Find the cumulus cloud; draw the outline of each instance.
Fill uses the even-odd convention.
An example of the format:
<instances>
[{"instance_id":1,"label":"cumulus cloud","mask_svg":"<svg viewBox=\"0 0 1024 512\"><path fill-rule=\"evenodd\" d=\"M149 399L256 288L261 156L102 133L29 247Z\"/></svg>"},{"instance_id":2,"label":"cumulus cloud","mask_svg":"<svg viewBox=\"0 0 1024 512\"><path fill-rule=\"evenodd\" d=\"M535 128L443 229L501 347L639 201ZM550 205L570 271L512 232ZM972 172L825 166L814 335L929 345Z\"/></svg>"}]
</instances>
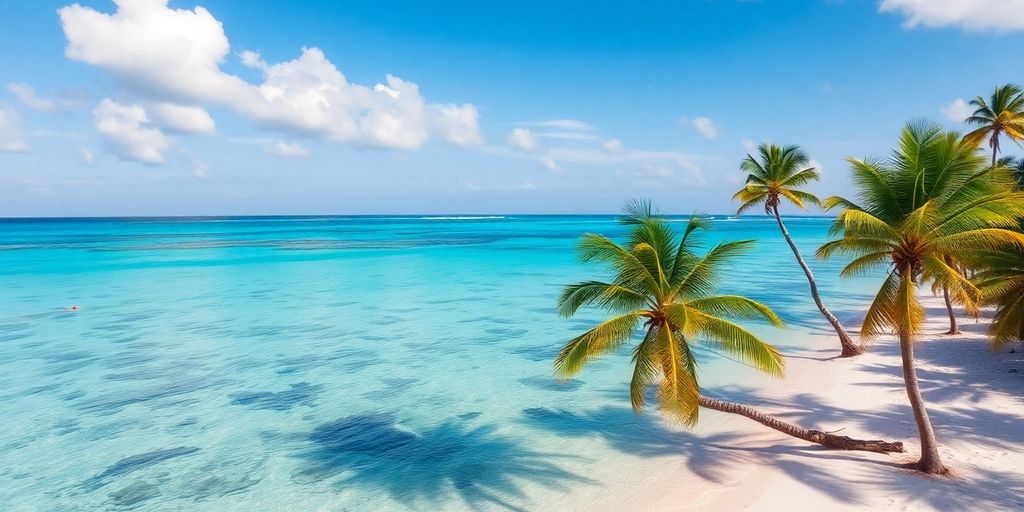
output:
<instances>
[{"instance_id":1,"label":"cumulus cloud","mask_svg":"<svg viewBox=\"0 0 1024 512\"><path fill-rule=\"evenodd\" d=\"M974 109L963 99L958 98L946 105L945 105L940 108L941 114L946 118L952 121L962 122L973 113Z\"/></svg>"},{"instance_id":2,"label":"cumulus cloud","mask_svg":"<svg viewBox=\"0 0 1024 512\"><path fill-rule=\"evenodd\" d=\"M526 128L514 128L508 137L508 142L509 146L516 150L529 153L535 153L541 151L541 147L536 137L533 132Z\"/></svg>"},{"instance_id":3,"label":"cumulus cloud","mask_svg":"<svg viewBox=\"0 0 1024 512\"><path fill-rule=\"evenodd\" d=\"M4 104L0 104L0 152L23 152L28 151L29 147L23 137L21 129L20 117L14 109Z\"/></svg>"},{"instance_id":4,"label":"cumulus cloud","mask_svg":"<svg viewBox=\"0 0 1024 512\"><path fill-rule=\"evenodd\" d=\"M267 153L273 155L285 157L305 157L309 155L309 152L297 142L288 142L280 140L272 140L263 143L263 150Z\"/></svg>"},{"instance_id":5,"label":"cumulus cloud","mask_svg":"<svg viewBox=\"0 0 1024 512\"><path fill-rule=\"evenodd\" d=\"M990 30L1006 32L1024 29L1024 3L1019 0L883 0L879 7L879 12L894 12L905 16L904 27L913 28L920 26L931 27L953 26L972 31Z\"/></svg>"},{"instance_id":6,"label":"cumulus cloud","mask_svg":"<svg viewBox=\"0 0 1024 512\"><path fill-rule=\"evenodd\" d=\"M263 74L262 83L251 83L220 69L231 48L220 22L201 6L193 10L168 8L166 0L116 0L117 12L109 14L75 4L58 10L67 42L66 57L104 69L134 93L167 103L197 105L224 105L268 127L357 145L399 149L417 149L434 137L458 146L480 145L479 114L475 106L429 103L420 95L418 85L391 75L373 87L350 83L319 48L304 48L294 60L270 64L254 51L241 52L241 63Z\"/></svg>"},{"instance_id":7,"label":"cumulus cloud","mask_svg":"<svg viewBox=\"0 0 1024 512\"><path fill-rule=\"evenodd\" d=\"M207 112L201 108L177 105L169 103L159 103L149 108L154 123L169 131L181 133L196 133L209 134L215 132L215 122Z\"/></svg>"},{"instance_id":8,"label":"cumulus cloud","mask_svg":"<svg viewBox=\"0 0 1024 512\"><path fill-rule=\"evenodd\" d=\"M704 138L710 140L717 138L719 134L719 129L710 118L701 116L693 119L691 124L696 131Z\"/></svg>"},{"instance_id":9,"label":"cumulus cloud","mask_svg":"<svg viewBox=\"0 0 1024 512\"><path fill-rule=\"evenodd\" d=\"M93 111L97 131L104 137L107 148L121 159L140 162L153 165L165 163L164 152L173 145L173 140L152 124L144 108L138 105L123 105L105 98Z\"/></svg>"}]
</instances>

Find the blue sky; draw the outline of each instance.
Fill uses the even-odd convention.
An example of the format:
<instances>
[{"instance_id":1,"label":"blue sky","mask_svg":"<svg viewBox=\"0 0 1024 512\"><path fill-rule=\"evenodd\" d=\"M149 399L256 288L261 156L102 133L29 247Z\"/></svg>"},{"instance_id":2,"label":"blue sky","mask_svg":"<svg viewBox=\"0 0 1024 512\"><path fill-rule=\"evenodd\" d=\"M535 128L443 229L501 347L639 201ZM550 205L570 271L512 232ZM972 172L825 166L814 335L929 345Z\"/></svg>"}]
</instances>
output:
<instances>
[{"instance_id":1,"label":"blue sky","mask_svg":"<svg viewBox=\"0 0 1024 512\"><path fill-rule=\"evenodd\" d=\"M751 145L764 141L802 145L824 174L816 193L841 193L849 187L845 156L885 155L905 121L928 117L960 130L964 99L987 94L998 84L1022 80L1019 57L1024 49L1024 4L991 0L695 1L639 5L615 2L318 2L191 0L69 2L0 2L0 216L432 213L613 213L630 197L650 197L666 211L725 213L736 209L730 197L742 180L737 164Z\"/></svg>"}]
</instances>

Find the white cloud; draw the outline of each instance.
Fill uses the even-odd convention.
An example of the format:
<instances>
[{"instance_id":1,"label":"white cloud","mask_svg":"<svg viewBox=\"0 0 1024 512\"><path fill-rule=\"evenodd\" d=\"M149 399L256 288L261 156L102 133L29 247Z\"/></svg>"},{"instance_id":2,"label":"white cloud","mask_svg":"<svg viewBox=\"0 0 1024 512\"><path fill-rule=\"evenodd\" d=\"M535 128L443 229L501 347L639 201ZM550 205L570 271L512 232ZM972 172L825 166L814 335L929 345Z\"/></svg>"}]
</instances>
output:
<instances>
[{"instance_id":1,"label":"white cloud","mask_svg":"<svg viewBox=\"0 0 1024 512\"><path fill-rule=\"evenodd\" d=\"M58 10L68 44L64 53L70 58L104 69L134 93L177 104L226 106L269 127L358 145L402 149L418 149L432 137L460 146L480 144L479 113L473 105L427 104L416 84L388 74L384 83L369 87L351 83L318 48L303 48L299 58L275 64L266 63L257 52L241 52L241 63L264 74L262 83L253 84L220 69L231 48L220 22L201 6L192 10L167 8L167 0L117 1L118 10L110 15L76 4Z\"/></svg>"},{"instance_id":2,"label":"white cloud","mask_svg":"<svg viewBox=\"0 0 1024 512\"><path fill-rule=\"evenodd\" d=\"M464 104L460 106L452 105L431 105L430 107L434 112L434 123L437 131L443 140L456 146L467 147L477 146L483 143L483 138L479 128L479 114L477 108L471 104Z\"/></svg>"},{"instance_id":3,"label":"white cloud","mask_svg":"<svg viewBox=\"0 0 1024 512\"><path fill-rule=\"evenodd\" d=\"M472 182L466 182L464 185L466 189L474 191L497 192L531 191L537 188L535 184L529 181L519 184L492 186L484 186L478 185Z\"/></svg>"},{"instance_id":4,"label":"white cloud","mask_svg":"<svg viewBox=\"0 0 1024 512\"><path fill-rule=\"evenodd\" d=\"M623 153L625 149L624 145L621 140L613 138L605 141L602 146L606 152L613 154Z\"/></svg>"},{"instance_id":5,"label":"white cloud","mask_svg":"<svg viewBox=\"0 0 1024 512\"><path fill-rule=\"evenodd\" d=\"M590 124L583 121L571 119L558 119L554 120L550 120L516 123L525 126L530 126L559 129L571 131L593 131L594 127Z\"/></svg>"},{"instance_id":6,"label":"white cloud","mask_svg":"<svg viewBox=\"0 0 1024 512\"><path fill-rule=\"evenodd\" d=\"M23 152L28 151L29 147L22 136L20 118L14 109L5 104L0 104L0 152Z\"/></svg>"},{"instance_id":7,"label":"white cloud","mask_svg":"<svg viewBox=\"0 0 1024 512\"><path fill-rule=\"evenodd\" d=\"M756 143L752 139L746 138L741 139L741 145L746 153L750 154L754 153L757 148Z\"/></svg>"},{"instance_id":8,"label":"white cloud","mask_svg":"<svg viewBox=\"0 0 1024 512\"><path fill-rule=\"evenodd\" d=\"M941 107L940 110L943 116L952 121L962 122L972 114L974 110L965 100L958 98L950 103Z\"/></svg>"},{"instance_id":9,"label":"white cloud","mask_svg":"<svg viewBox=\"0 0 1024 512\"><path fill-rule=\"evenodd\" d=\"M540 161L545 168L553 172L557 172L561 170L561 168L555 160L550 156L543 156Z\"/></svg>"},{"instance_id":10,"label":"white cloud","mask_svg":"<svg viewBox=\"0 0 1024 512\"><path fill-rule=\"evenodd\" d=\"M1024 29L1024 2L1017 0L883 0L879 7L879 12L895 12L903 15L905 19L903 26L907 28L914 28L919 26L936 27L955 26L966 30L977 31L987 30L1004 32Z\"/></svg>"},{"instance_id":11,"label":"white cloud","mask_svg":"<svg viewBox=\"0 0 1024 512\"><path fill-rule=\"evenodd\" d=\"M528 128L514 128L508 137L508 143L510 147L519 151L530 153L536 153L541 151L541 147L535 135Z\"/></svg>"},{"instance_id":12,"label":"white cloud","mask_svg":"<svg viewBox=\"0 0 1024 512\"><path fill-rule=\"evenodd\" d=\"M710 118L701 116L693 119L692 121L692 125L697 132L703 137L710 140L718 137L719 133L719 129Z\"/></svg>"},{"instance_id":13,"label":"white cloud","mask_svg":"<svg viewBox=\"0 0 1024 512\"><path fill-rule=\"evenodd\" d=\"M215 123L211 116L202 108L177 105L169 103L159 103L152 106L147 111L152 114L154 123L170 131L181 133L196 133L209 134L215 132Z\"/></svg>"},{"instance_id":14,"label":"white cloud","mask_svg":"<svg viewBox=\"0 0 1024 512\"><path fill-rule=\"evenodd\" d=\"M92 165L95 161L95 156L91 150L83 146L78 148L78 157L81 162L86 165Z\"/></svg>"},{"instance_id":15,"label":"white cloud","mask_svg":"<svg viewBox=\"0 0 1024 512\"><path fill-rule=\"evenodd\" d=\"M307 157L310 153L302 146L296 142L288 142L280 140L272 140L263 144L263 149L266 153L278 156L289 157Z\"/></svg>"},{"instance_id":16,"label":"white cloud","mask_svg":"<svg viewBox=\"0 0 1024 512\"><path fill-rule=\"evenodd\" d=\"M52 100L39 97L31 86L24 83L12 83L8 83L8 90L23 104L32 109L46 111L52 110L54 106Z\"/></svg>"},{"instance_id":17,"label":"white cloud","mask_svg":"<svg viewBox=\"0 0 1024 512\"><path fill-rule=\"evenodd\" d=\"M144 108L138 105L122 105L109 99L104 99L93 111L97 131L104 136L108 149L122 159L142 162L148 164L161 164L165 162L163 153L173 145L173 140L167 136L158 128L152 125Z\"/></svg>"},{"instance_id":18,"label":"white cloud","mask_svg":"<svg viewBox=\"0 0 1024 512\"><path fill-rule=\"evenodd\" d=\"M10 82L6 88L24 105L35 110L46 111L52 111L56 109L67 111L80 109L87 104L89 93L83 89L60 89L52 91L53 99L48 98L38 95L34 88L25 83L19 82Z\"/></svg>"}]
</instances>

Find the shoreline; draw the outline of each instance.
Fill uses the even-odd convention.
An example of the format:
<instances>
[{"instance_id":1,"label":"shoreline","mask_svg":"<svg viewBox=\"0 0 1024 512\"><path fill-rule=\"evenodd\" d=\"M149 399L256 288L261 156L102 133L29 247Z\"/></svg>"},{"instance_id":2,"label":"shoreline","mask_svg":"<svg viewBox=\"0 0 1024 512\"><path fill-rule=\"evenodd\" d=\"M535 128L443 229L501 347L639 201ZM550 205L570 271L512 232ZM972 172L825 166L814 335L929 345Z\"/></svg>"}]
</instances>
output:
<instances>
[{"instance_id":1,"label":"shoreline","mask_svg":"<svg viewBox=\"0 0 1024 512\"><path fill-rule=\"evenodd\" d=\"M707 489L697 501L686 500L683 510L933 510L970 509L1003 510L1024 507L1024 455L1017 447L1024 442L1024 402L1013 390L1024 390L1024 350L992 352L985 335L990 313L977 320L959 317L961 336L939 335L949 327L942 299L925 293L921 297L928 314L921 341L916 345L919 379L950 478L929 477L898 466L916 461L918 450L916 426L903 388L898 347L894 339L880 338L872 345L871 352L852 359L833 359L839 349L833 337L814 333L805 349L787 353L787 378L759 388L749 396L738 395L735 399L802 426L830 431L840 429L852 437L904 441L907 452L890 455L825 449L782 435L744 418L715 421L717 433L698 428L700 437L719 437L726 431L732 440L722 449L730 482L703 481ZM653 503L652 510L680 510L679 496ZM855 331L858 321L848 326Z\"/></svg>"}]
</instances>

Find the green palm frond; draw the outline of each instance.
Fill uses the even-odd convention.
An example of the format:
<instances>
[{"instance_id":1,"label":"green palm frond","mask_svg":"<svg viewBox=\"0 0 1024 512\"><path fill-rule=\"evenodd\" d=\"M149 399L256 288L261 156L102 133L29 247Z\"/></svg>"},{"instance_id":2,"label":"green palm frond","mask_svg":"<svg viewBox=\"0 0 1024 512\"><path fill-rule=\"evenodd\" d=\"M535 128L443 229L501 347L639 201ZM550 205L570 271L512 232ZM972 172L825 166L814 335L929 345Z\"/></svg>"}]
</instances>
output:
<instances>
[{"instance_id":1,"label":"green palm frond","mask_svg":"<svg viewBox=\"0 0 1024 512\"><path fill-rule=\"evenodd\" d=\"M557 355L554 363L556 375L567 379L578 373L589 360L617 349L629 339L639 322L642 314L638 312L632 312L608 320L570 341Z\"/></svg>"},{"instance_id":2,"label":"green palm frond","mask_svg":"<svg viewBox=\"0 0 1024 512\"><path fill-rule=\"evenodd\" d=\"M861 327L861 343L869 343L880 335L896 330L899 326L901 319L898 315L897 300L901 277L897 271L893 270L888 275L875 297L866 314Z\"/></svg>"},{"instance_id":3,"label":"green palm frond","mask_svg":"<svg viewBox=\"0 0 1024 512\"><path fill-rule=\"evenodd\" d=\"M660 386L658 395L661 402L661 409L673 415L686 425L691 426L696 424L698 420L698 402L699 388L697 382L696 365L686 339L678 339L671 328L666 325L662 325L659 331L659 341L664 377Z\"/></svg>"},{"instance_id":4,"label":"green palm frond","mask_svg":"<svg viewBox=\"0 0 1024 512\"><path fill-rule=\"evenodd\" d=\"M964 277L964 267L985 269L984 252L1024 250L1024 234L1019 231L1024 213L1024 194L1014 189L1014 177L1004 165L991 166L977 151L969 133L965 139L932 123L916 122L905 127L891 156L886 160L849 159L858 195L855 202L839 198L829 198L824 202L825 208L842 208L830 232L835 239L818 248L817 255L823 258L839 255L853 258L841 272L844 277L886 269L888 273L865 318L861 335L866 342L885 332L894 332L914 338L923 323L924 311L914 293L919 285L948 290L952 301L962 305L968 313L976 312L983 298L995 292L999 285L975 285ZM1024 100L1017 89L1001 100L1005 104L1024 108ZM979 107L974 117L984 117L984 100L978 99Z\"/></svg>"},{"instance_id":5,"label":"green palm frond","mask_svg":"<svg viewBox=\"0 0 1024 512\"><path fill-rule=\"evenodd\" d=\"M740 163L740 169L747 174L744 187L734 194L733 199L742 203L736 214L740 214L760 204L764 204L767 211L771 212L777 208L780 198L784 198L801 208L805 208L807 203L819 205L820 201L812 194L797 188L820 179L820 174L816 169L807 166L809 158L798 146L788 146L782 147L772 144L763 144L758 147L757 157L748 154Z\"/></svg>"},{"instance_id":6,"label":"green palm frond","mask_svg":"<svg viewBox=\"0 0 1024 512\"><path fill-rule=\"evenodd\" d=\"M557 306L560 314L564 317L572 317L581 306L594 305L604 308L633 310L645 305L647 298L641 293L619 285L597 281L586 281L566 287L560 295Z\"/></svg>"},{"instance_id":7,"label":"green palm frond","mask_svg":"<svg viewBox=\"0 0 1024 512\"><path fill-rule=\"evenodd\" d=\"M783 327L783 321L768 306L749 298L736 295L718 295L695 299L689 302L687 306L702 312L707 315L733 319L764 320L777 327Z\"/></svg>"},{"instance_id":8,"label":"green palm frond","mask_svg":"<svg viewBox=\"0 0 1024 512\"><path fill-rule=\"evenodd\" d=\"M689 298L697 298L713 294L718 285L725 263L736 256L749 250L755 242L751 239L742 241L722 242L713 248L703 257L695 260L688 270L678 273L675 282L670 283L672 295L679 295Z\"/></svg>"},{"instance_id":9,"label":"green palm frond","mask_svg":"<svg viewBox=\"0 0 1024 512\"><path fill-rule=\"evenodd\" d=\"M765 343L752 333L732 322L713 316L695 312L693 322L699 325L698 329L701 334L700 340L705 343L731 355L745 362L770 375L781 377L784 372L785 363L780 353L772 346Z\"/></svg>"}]
</instances>

